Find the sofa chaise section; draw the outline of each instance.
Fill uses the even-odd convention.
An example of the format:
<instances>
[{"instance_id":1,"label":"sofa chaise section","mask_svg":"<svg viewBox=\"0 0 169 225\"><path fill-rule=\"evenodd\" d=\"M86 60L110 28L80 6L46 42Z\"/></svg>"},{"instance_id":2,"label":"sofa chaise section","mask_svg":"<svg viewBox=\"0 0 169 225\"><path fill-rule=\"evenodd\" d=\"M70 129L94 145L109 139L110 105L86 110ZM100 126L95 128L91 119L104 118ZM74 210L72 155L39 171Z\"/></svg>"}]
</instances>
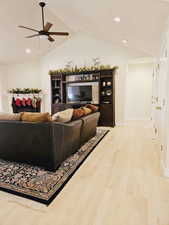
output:
<instances>
[{"instance_id":1,"label":"sofa chaise section","mask_svg":"<svg viewBox=\"0 0 169 225\"><path fill-rule=\"evenodd\" d=\"M73 152L77 150L80 146L80 133L82 122L83 121L79 120L69 124L49 123L35 123L15 121L0 121L0 158L5 160L26 163L36 166L41 166L48 170L54 170Z\"/></svg>"},{"instance_id":2,"label":"sofa chaise section","mask_svg":"<svg viewBox=\"0 0 169 225\"><path fill-rule=\"evenodd\" d=\"M91 114L74 121L67 123L50 122L44 123L40 123L17 121L0 121L0 159L17 162L26 163L35 166L39 166L52 171L56 170L62 162L75 152L84 144L89 140L96 135L96 129L100 114L99 111L95 113Z\"/></svg>"}]
</instances>

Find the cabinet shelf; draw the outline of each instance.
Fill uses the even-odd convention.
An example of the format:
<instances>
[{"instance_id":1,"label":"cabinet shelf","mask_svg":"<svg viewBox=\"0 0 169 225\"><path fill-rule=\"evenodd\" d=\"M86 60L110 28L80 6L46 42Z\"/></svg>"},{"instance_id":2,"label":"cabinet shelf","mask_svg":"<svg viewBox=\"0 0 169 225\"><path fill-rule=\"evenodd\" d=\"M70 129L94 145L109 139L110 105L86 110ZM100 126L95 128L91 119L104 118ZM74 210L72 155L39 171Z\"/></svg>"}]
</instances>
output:
<instances>
[{"instance_id":1,"label":"cabinet shelf","mask_svg":"<svg viewBox=\"0 0 169 225\"><path fill-rule=\"evenodd\" d=\"M60 87L52 87L53 91L54 90L60 89Z\"/></svg>"},{"instance_id":2,"label":"cabinet shelf","mask_svg":"<svg viewBox=\"0 0 169 225\"><path fill-rule=\"evenodd\" d=\"M79 80L77 81L64 81L61 83L65 84L78 83L85 83L88 82L86 83L91 82L99 82L99 80Z\"/></svg>"}]
</instances>

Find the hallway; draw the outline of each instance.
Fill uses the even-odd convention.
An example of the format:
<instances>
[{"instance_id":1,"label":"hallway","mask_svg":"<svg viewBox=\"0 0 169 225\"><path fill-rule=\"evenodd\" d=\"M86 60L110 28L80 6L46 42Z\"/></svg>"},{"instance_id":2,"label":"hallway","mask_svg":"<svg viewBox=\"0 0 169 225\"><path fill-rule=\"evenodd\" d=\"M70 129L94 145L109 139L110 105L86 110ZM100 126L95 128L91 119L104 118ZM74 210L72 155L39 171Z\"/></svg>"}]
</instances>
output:
<instances>
[{"instance_id":1,"label":"hallway","mask_svg":"<svg viewBox=\"0 0 169 225\"><path fill-rule=\"evenodd\" d=\"M151 126L149 124L141 122L130 122L124 127L117 127L111 131L97 147L97 148L90 156L81 167L59 195L47 209L42 208L37 209L27 206L27 200L24 199L21 205L14 201L0 200L0 216L2 225L47 225L51 224L60 225L147 225L169 225L169 179L162 177L162 172L160 168L160 160L158 144L153 137ZM1 193L0 198L4 194ZM15 224L13 221L17 221Z\"/></svg>"}]
</instances>

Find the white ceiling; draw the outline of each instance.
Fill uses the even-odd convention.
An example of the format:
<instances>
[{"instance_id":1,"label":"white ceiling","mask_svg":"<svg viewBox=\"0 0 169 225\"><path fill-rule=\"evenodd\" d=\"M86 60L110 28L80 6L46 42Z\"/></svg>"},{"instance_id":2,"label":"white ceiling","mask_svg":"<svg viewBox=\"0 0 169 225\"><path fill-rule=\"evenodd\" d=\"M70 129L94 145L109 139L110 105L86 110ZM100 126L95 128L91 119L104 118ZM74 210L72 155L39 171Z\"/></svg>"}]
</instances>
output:
<instances>
[{"instance_id":1,"label":"white ceiling","mask_svg":"<svg viewBox=\"0 0 169 225\"><path fill-rule=\"evenodd\" d=\"M153 55L157 53L159 49L161 38L162 33L165 29L167 19L169 15L169 0L101 0L72 0L74 1L66 0L62 0L58 1L52 0L47 0L50 4L51 9L56 13L63 19L65 23L68 23L71 28L77 31L84 30L89 33L93 34L99 38L107 40L116 45L121 45L121 40L126 39L130 42L128 44L130 48L139 50L151 55ZM113 18L117 16L121 17L121 24L114 23Z\"/></svg>"},{"instance_id":2,"label":"white ceiling","mask_svg":"<svg viewBox=\"0 0 169 225\"><path fill-rule=\"evenodd\" d=\"M169 4L168 0L91 0L72 0L47 0L48 5L46 9L46 20L53 23L54 25L52 30L61 31L68 31L72 34L82 32L93 36L98 39L104 40L114 45L122 45L122 39L128 39L128 48L143 52L147 56L155 56L160 48L161 36L166 26L167 19L169 15ZM41 27L41 12L36 0L6 0L1 2L0 13L1 40L0 43L0 62L5 63L16 62L34 57L35 58L45 54L47 52L52 48L67 40L65 37L56 37L56 41L54 44L44 40L39 41L39 38L31 39L25 39L24 37L33 33L17 28L18 25L24 25L30 27L38 28ZM113 18L117 16L121 17L121 23L114 23ZM25 49L28 48L32 49L31 55L25 54Z\"/></svg>"}]
</instances>

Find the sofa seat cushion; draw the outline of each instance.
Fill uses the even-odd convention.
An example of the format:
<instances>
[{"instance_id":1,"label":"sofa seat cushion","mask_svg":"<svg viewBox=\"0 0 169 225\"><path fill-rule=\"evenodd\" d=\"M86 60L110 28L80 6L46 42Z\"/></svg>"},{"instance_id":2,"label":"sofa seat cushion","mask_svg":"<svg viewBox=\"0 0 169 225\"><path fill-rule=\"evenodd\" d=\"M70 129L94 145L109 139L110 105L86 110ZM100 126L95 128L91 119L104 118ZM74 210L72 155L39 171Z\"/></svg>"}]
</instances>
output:
<instances>
[{"instance_id":1,"label":"sofa seat cushion","mask_svg":"<svg viewBox=\"0 0 169 225\"><path fill-rule=\"evenodd\" d=\"M21 115L21 120L27 122L49 122L51 121L51 117L49 113L36 113L26 112L22 112Z\"/></svg>"},{"instance_id":2,"label":"sofa seat cushion","mask_svg":"<svg viewBox=\"0 0 169 225\"><path fill-rule=\"evenodd\" d=\"M72 118L73 114L73 109L66 109L66 110L59 112L58 112L52 116L52 121L66 123L66 122L70 122Z\"/></svg>"},{"instance_id":3,"label":"sofa seat cushion","mask_svg":"<svg viewBox=\"0 0 169 225\"><path fill-rule=\"evenodd\" d=\"M3 121L1 120L5 121L9 121L7 120L14 121L20 121L21 118L21 114L20 113L16 114L18 113L0 113L0 120Z\"/></svg>"}]
</instances>

